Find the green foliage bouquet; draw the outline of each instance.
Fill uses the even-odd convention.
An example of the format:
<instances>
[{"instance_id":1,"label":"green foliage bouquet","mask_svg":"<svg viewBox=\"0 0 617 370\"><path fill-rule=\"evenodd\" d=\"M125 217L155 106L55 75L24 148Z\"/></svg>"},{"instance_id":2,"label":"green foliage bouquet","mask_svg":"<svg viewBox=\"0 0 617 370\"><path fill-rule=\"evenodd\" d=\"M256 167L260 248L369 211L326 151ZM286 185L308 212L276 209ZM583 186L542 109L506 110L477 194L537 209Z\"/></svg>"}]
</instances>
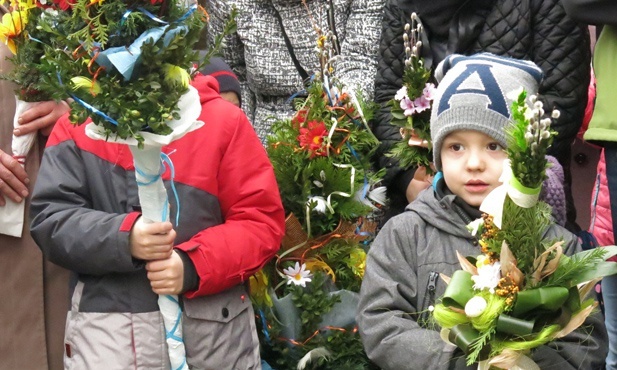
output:
<instances>
[{"instance_id":1,"label":"green foliage bouquet","mask_svg":"<svg viewBox=\"0 0 617 370\"><path fill-rule=\"evenodd\" d=\"M57 33L63 31L62 20L66 20L67 14L62 10L60 2L42 2L38 0L11 0L7 12L3 14L0 26L0 41L6 44L13 55L8 58L12 65L12 70L3 72L2 78L14 82L17 87L15 91L17 99L27 102L36 102L50 100L54 95L55 89L44 77L44 63L45 47L55 43Z\"/></svg>"},{"instance_id":2,"label":"green foliage bouquet","mask_svg":"<svg viewBox=\"0 0 617 370\"><path fill-rule=\"evenodd\" d=\"M286 234L280 251L275 260L250 279L251 295L257 314L263 358L277 369L364 369L372 367L364 353L355 322L358 293L363 275L368 244L376 226L366 218L369 214L385 203L383 187L375 188L383 174L372 172L369 159L379 143L366 124L374 111L373 107L364 103L338 81L332 64L338 57L332 53L333 34L319 34L317 41L321 68L307 90L308 96L296 103L297 110L293 118L276 122L268 139L268 153L273 164L283 203L287 213Z\"/></svg>"},{"instance_id":3,"label":"green foliage bouquet","mask_svg":"<svg viewBox=\"0 0 617 370\"><path fill-rule=\"evenodd\" d=\"M433 318L442 328L442 338L458 346L465 353L468 366L478 361L480 369L498 368L503 369L540 369L527 355L539 346L566 336L581 325L597 304L593 299L586 299L587 294L601 277L617 273L617 265L605 260L617 252L616 246L586 251L567 256L564 240L549 240L544 236L551 223L551 207L537 198L548 166L545 154L552 141L551 118L542 118L544 114L542 103L530 96L533 107L527 107L525 91L519 91L513 98L513 123L509 130L508 156L511 163L506 165L504 171L505 183L489 194L480 208L484 213L483 217L473 222L468 226L473 235L480 235L481 255L467 258L458 255L462 269L455 272L448 280L448 285L440 303L434 307ZM557 118L559 113L553 110L552 117Z\"/></svg>"},{"instance_id":4,"label":"green foliage bouquet","mask_svg":"<svg viewBox=\"0 0 617 370\"><path fill-rule=\"evenodd\" d=\"M390 123L400 128L402 140L396 143L388 155L398 159L401 167L406 169L412 167L425 167L427 171L432 172L430 165L432 161L432 156L430 140L430 115L435 85L429 82L431 74L430 70L426 69L420 54L422 43L419 39L424 29L415 12L411 14L411 24L406 24L403 36L406 58L404 62L403 85L393 98L387 103L391 108L392 119Z\"/></svg>"},{"instance_id":5,"label":"green foliage bouquet","mask_svg":"<svg viewBox=\"0 0 617 370\"><path fill-rule=\"evenodd\" d=\"M196 5L189 7L182 1L166 0L78 0L71 4L71 16L67 23L70 31L62 41L65 51L51 50L46 54L54 71L50 70L49 76L56 80L57 88L73 98L70 120L76 124L82 124L90 117L104 136L135 140L140 148L144 146L144 133L166 136L174 131L172 123L181 119L179 105L180 99L196 99L196 93L190 93L189 81L196 70L193 65L199 58L194 46L206 21L206 12Z\"/></svg>"}]
</instances>

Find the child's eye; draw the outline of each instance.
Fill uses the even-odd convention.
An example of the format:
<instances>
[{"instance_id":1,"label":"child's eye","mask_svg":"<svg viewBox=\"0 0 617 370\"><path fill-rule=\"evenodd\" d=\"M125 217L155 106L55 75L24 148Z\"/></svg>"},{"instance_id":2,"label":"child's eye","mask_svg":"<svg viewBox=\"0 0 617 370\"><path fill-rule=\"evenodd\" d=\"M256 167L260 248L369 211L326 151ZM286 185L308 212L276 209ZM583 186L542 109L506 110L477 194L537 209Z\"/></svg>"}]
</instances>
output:
<instances>
[{"instance_id":1,"label":"child's eye","mask_svg":"<svg viewBox=\"0 0 617 370\"><path fill-rule=\"evenodd\" d=\"M457 152L462 150L464 149L462 145L460 144L450 144L449 146L450 150Z\"/></svg>"},{"instance_id":2,"label":"child's eye","mask_svg":"<svg viewBox=\"0 0 617 370\"><path fill-rule=\"evenodd\" d=\"M498 143L491 143L486 147L491 151L499 151L503 150L503 147Z\"/></svg>"}]
</instances>

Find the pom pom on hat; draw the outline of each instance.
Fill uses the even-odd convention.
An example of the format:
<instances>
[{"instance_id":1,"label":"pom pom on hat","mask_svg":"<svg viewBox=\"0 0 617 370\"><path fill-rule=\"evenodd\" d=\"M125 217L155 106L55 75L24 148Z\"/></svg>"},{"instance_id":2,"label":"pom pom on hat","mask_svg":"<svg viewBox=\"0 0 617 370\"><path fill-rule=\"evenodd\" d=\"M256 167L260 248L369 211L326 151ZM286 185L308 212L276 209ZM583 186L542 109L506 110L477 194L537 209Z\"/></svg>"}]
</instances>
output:
<instances>
[{"instance_id":1,"label":"pom pom on hat","mask_svg":"<svg viewBox=\"0 0 617 370\"><path fill-rule=\"evenodd\" d=\"M552 207L552 215L556 223L562 226L565 226L566 220L566 203L564 187L564 170L555 157L547 156L546 158L551 165L547 168L546 173L547 178L543 181L542 189L539 198L548 204Z\"/></svg>"}]
</instances>

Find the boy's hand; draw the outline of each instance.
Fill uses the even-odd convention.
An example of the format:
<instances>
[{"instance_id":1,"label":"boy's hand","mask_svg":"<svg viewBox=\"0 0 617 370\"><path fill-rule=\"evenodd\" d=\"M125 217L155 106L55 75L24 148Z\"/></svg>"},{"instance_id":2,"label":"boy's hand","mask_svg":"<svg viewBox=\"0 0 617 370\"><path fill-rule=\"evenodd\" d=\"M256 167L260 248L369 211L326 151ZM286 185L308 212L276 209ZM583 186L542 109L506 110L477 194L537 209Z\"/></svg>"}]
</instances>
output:
<instances>
[{"instance_id":1,"label":"boy's hand","mask_svg":"<svg viewBox=\"0 0 617 370\"><path fill-rule=\"evenodd\" d=\"M135 223L130 234L130 247L131 255L135 258L147 261L168 259L171 255L173 250L173 245L176 235L176 233L171 223L167 222L146 223L141 216Z\"/></svg>"},{"instance_id":2,"label":"boy's hand","mask_svg":"<svg viewBox=\"0 0 617 370\"><path fill-rule=\"evenodd\" d=\"M182 291L184 280L184 266L181 258L175 250L169 258L163 260L151 261L146 264L147 276L150 281L153 292L157 294L166 295L180 294Z\"/></svg>"}]
</instances>

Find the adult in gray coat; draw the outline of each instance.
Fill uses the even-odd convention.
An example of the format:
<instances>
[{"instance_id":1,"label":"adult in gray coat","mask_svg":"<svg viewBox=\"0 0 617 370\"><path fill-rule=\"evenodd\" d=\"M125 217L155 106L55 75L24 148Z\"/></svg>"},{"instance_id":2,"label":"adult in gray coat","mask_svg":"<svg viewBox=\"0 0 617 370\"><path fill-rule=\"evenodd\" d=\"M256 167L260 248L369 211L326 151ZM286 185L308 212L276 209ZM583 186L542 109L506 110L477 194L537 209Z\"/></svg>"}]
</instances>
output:
<instances>
[{"instance_id":1,"label":"adult in gray coat","mask_svg":"<svg viewBox=\"0 0 617 370\"><path fill-rule=\"evenodd\" d=\"M300 0L206 0L206 8L210 16L209 35L219 35L233 7L237 9L237 31L228 38L224 50L224 57L239 78L242 88L242 107L263 142L270 131L270 124L277 119L290 118L294 110L289 99L304 88L303 80L308 79L318 68L316 49L317 35L313 27L315 25L325 32L332 28L338 39L341 58L336 65L336 74L348 87L357 92L362 92L367 99L372 99L375 71L383 8L385 0L308 0L304 2Z\"/></svg>"}]
</instances>

